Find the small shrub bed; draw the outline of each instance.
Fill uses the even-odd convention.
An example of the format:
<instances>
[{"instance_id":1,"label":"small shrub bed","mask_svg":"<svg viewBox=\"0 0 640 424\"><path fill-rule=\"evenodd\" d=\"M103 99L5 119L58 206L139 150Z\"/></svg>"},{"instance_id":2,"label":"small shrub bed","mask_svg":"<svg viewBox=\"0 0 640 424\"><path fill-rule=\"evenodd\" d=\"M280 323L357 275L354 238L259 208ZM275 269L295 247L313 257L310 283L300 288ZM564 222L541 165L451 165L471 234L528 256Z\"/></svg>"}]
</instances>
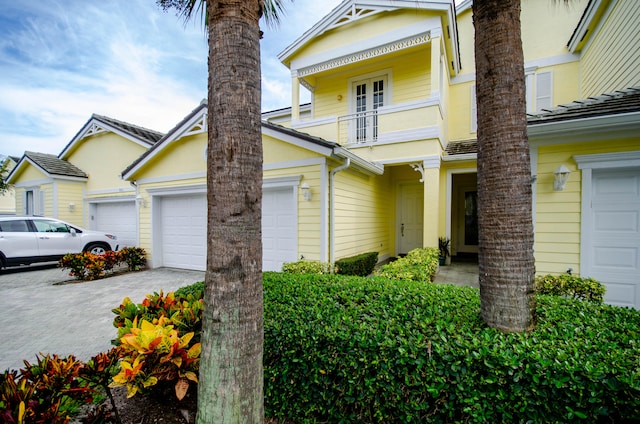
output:
<instances>
[{"instance_id":1,"label":"small shrub bed","mask_svg":"<svg viewBox=\"0 0 640 424\"><path fill-rule=\"evenodd\" d=\"M539 295L537 305L538 327L530 334L504 334L486 327L480 318L478 289L393 281L385 279L306 275L293 277L282 274L264 273L265 299L265 409L267 416L299 422L567 422L581 419L590 422L631 422L640 419L640 311L552 296Z\"/></svg>"},{"instance_id":2,"label":"small shrub bed","mask_svg":"<svg viewBox=\"0 0 640 424\"><path fill-rule=\"evenodd\" d=\"M347 275L360 276L364 277L370 275L373 271L378 260L378 252L367 252L359 255L341 259L335 262L337 273L343 275Z\"/></svg>"},{"instance_id":3,"label":"small shrub bed","mask_svg":"<svg viewBox=\"0 0 640 424\"><path fill-rule=\"evenodd\" d=\"M537 294L545 294L566 297L588 301L602 303L606 289L603 284L592 278L583 278L574 276L567 274L561 275L548 275L536 277L535 282L535 289Z\"/></svg>"},{"instance_id":4,"label":"small shrub bed","mask_svg":"<svg viewBox=\"0 0 640 424\"><path fill-rule=\"evenodd\" d=\"M439 265L439 250L436 248L419 248L411 251L404 257L383 266L378 270L377 275L396 280L423 282L432 282Z\"/></svg>"},{"instance_id":5,"label":"small shrub bed","mask_svg":"<svg viewBox=\"0 0 640 424\"><path fill-rule=\"evenodd\" d=\"M118 251L109 251L101 255L92 254L88 252L78 253L69 253L59 260L58 267L69 269L69 275L74 277L79 280L92 280L103 277L108 274L113 272L117 266L126 264L128 271L137 271L143 268L146 264L146 258L144 249L136 247L126 247Z\"/></svg>"},{"instance_id":6,"label":"small shrub bed","mask_svg":"<svg viewBox=\"0 0 640 424\"><path fill-rule=\"evenodd\" d=\"M284 263L282 267L282 272L286 273L301 274L332 274L332 268L330 263L314 261L300 260L299 261L287 263Z\"/></svg>"}]
</instances>

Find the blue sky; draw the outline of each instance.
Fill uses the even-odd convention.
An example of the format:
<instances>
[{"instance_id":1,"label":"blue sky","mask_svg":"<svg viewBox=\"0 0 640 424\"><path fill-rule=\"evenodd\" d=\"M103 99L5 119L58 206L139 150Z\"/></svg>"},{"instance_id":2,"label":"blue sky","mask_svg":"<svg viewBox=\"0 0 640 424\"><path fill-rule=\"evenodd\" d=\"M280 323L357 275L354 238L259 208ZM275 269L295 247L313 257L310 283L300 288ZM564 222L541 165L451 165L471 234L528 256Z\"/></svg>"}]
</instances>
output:
<instances>
[{"instance_id":1,"label":"blue sky","mask_svg":"<svg viewBox=\"0 0 640 424\"><path fill-rule=\"evenodd\" d=\"M165 13L151 0L0 0L0 155L21 156L25 150L58 154L94 112L163 132L172 128L206 96L207 72L207 43L200 19L186 24L172 12ZM340 0L296 0L288 5L280 27L272 30L263 23L262 62L263 111L290 106L290 73L277 59L277 54L339 4Z\"/></svg>"}]
</instances>

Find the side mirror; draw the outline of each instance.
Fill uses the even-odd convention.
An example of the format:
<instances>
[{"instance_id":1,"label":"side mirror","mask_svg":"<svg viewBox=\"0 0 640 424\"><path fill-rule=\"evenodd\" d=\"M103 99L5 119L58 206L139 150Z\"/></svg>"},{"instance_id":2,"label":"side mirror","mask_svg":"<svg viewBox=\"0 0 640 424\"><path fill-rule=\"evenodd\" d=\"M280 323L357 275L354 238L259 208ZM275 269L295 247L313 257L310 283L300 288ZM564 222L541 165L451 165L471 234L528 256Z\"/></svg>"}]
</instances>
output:
<instances>
[{"instance_id":1,"label":"side mirror","mask_svg":"<svg viewBox=\"0 0 640 424\"><path fill-rule=\"evenodd\" d=\"M70 227L69 229L72 236L76 236L76 232L75 228Z\"/></svg>"}]
</instances>

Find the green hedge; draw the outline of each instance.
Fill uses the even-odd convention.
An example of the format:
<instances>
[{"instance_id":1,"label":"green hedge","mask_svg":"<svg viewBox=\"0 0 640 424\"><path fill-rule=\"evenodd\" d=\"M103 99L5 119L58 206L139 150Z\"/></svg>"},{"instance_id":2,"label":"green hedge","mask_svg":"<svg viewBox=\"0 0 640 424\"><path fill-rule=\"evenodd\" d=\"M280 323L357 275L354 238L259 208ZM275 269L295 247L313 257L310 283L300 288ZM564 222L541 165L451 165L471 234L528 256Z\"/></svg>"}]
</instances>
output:
<instances>
[{"instance_id":1,"label":"green hedge","mask_svg":"<svg viewBox=\"0 0 640 424\"><path fill-rule=\"evenodd\" d=\"M330 274L332 270L330 263L316 261L300 260L299 261L287 263L284 263L282 267L282 272L286 273L303 274Z\"/></svg>"},{"instance_id":2,"label":"green hedge","mask_svg":"<svg viewBox=\"0 0 640 424\"><path fill-rule=\"evenodd\" d=\"M567 297L593 302L602 303L606 289L603 284L592 278L583 278L574 276L567 274L561 275L548 275L536 277L535 282L535 287L536 293Z\"/></svg>"},{"instance_id":3,"label":"green hedge","mask_svg":"<svg viewBox=\"0 0 640 424\"><path fill-rule=\"evenodd\" d=\"M439 250L436 248L419 248L411 251L405 256L383 266L378 270L377 274L384 277L396 280L423 282L432 282L439 265Z\"/></svg>"},{"instance_id":4,"label":"green hedge","mask_svg":"<svg viewBox=\"0 0 640 424\"><path fill-rule=\"evenodd\" d=\"M640 419L640 311L551 296L538 295L538 326L530 334L504 334L486 327L479 317L479 295L477 289L370 278L265 273L265 343L264 347L266 416L298 422L567 422L580 419L590 422L630 422Z\"/></svg>"},{"instance_id":5,"label":"green hedge","mask_svg":"<svg viewBox=\"0 0 640 424\"><path fill-rule=\"evenodd\" d=\"M338 274L347 275L360 276L364 277L370 275L373 271L378 261L378 252L367 252L359 255L341 259L335 262Z\"/></svg>"}]
</instances>

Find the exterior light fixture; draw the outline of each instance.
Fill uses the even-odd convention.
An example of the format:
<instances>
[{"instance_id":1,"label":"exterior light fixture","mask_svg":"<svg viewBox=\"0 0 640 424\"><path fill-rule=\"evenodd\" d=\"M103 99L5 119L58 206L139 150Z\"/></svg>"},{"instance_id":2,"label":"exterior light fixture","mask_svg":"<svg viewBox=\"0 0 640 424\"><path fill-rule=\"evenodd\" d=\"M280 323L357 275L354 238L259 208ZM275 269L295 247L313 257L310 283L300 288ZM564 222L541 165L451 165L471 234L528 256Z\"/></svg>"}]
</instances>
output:
<instances>
[{"instance_id":1,"label":"exterior light fixture","mask_svg":"<svg viewBox=\"0 0 640 424\"><path fill-rule=\"evenodd\" d=\"M301 188L303 196L303 198L307 201L311 201L312 197L312 193L310 188L308 184L307 183L303 183L300 188Z\"/></svg>"},{"instance_id":2,"label":"exterior light fixture","mask_svg":"<svg viewBox=\"0 0 640 424\"><path fill-rule=\"evenodd\" d=\"M145 208L146 208L147 204L145 199L141 196L143 195L137 195L136 197L136 201L140 207Z\"/></svg>"},{"instance_id":3,"label":"exterior light fixture","mask_svg":"<svg viewBox=\"0 0 640 424\"><path fill-rule=\"evenodd\" d=\"M75 204L72 202L71 201L68 205L68 210L70 211L74 211L75 209Z\"/></svg>"},{"instance_id":4,"label":"exterior light fixture","mask_svg":"<svg viewBox=\"0 0 640 424\"><path fill-rule=\"evenodd\" d=\"M570 171L565 165L561 165L555 170L554 175L554 191L563 191L570 175Z\"/></svg>"}]
</instances>

